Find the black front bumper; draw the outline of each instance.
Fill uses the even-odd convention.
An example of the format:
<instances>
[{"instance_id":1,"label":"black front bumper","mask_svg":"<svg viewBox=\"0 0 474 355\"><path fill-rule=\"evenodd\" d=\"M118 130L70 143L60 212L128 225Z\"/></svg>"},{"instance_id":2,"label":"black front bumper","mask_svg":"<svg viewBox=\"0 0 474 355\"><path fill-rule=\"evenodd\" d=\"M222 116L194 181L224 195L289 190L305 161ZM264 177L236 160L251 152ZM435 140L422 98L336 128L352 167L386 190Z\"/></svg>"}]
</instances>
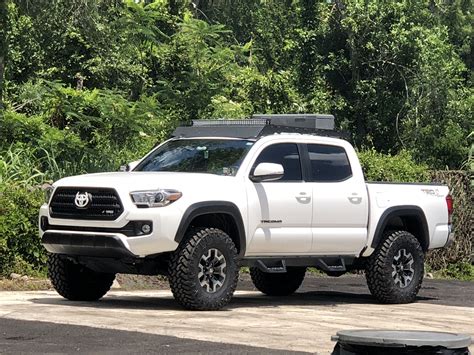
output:
<instances>
[{"instance_id":1,"label":"black front bumper","mask_svg":"<svg viewBox=\"0 0 474 355\"><path fill-rule=\"evenodd\" d=\"M114 258L137 257L127 249L119 237L111 235L106 236L102 235L70 233L64 232L59 233L55 232L44 232L42 239L42 243L49 253L83 256L90 256Z\"/></svg>"}]
</instances>

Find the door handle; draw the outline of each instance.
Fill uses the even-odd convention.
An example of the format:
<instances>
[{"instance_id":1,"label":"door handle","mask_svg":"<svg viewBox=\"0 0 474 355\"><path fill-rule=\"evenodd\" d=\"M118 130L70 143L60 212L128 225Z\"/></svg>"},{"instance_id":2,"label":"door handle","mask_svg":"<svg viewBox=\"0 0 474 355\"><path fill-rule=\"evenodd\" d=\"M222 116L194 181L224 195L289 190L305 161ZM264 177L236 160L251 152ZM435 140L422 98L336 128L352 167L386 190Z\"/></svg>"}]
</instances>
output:
<instances>
[{"instance_id":1,"label":"door handle","mask_svg":"<svg viewBox=\"0 0 474 355\"><path fill-rule=\"evenodd\" d=\"M306 193L302 192L301 192L299 196L296 196L296 200L301 203L306 204L310 202L311 201L311 197L310 196L306 196Z\"/></svg>"},{"instance_id":2,"label":"door handle","mask_svg":"<svg viewBox=\"0 0 474 355\"><path fill-rule=\"evenodd\" d=\"M349 196L348 199L352 204L360 204L362 200L362 197L354 196Z\"/></svg>"}]
</instances>

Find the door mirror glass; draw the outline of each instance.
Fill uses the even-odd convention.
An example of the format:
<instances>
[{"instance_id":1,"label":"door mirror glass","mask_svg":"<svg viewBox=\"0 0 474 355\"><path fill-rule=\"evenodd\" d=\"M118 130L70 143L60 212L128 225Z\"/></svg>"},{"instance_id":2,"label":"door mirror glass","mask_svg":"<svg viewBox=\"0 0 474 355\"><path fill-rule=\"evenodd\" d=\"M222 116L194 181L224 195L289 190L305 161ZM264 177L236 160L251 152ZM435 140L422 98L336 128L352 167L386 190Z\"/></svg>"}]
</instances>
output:
<instances>
[{"instance_id":1,"label":"door mirror glass","mask_svg":"<svg viewBox=\"0 0 474 355\"><path fill-rule=\"evenodd\" d=\"M257 182L274 181L278 180L282 178L284 174L284 169L281 164L269 163L259 163L250 178L253 182Z\"/></svg>"}]
</instances>

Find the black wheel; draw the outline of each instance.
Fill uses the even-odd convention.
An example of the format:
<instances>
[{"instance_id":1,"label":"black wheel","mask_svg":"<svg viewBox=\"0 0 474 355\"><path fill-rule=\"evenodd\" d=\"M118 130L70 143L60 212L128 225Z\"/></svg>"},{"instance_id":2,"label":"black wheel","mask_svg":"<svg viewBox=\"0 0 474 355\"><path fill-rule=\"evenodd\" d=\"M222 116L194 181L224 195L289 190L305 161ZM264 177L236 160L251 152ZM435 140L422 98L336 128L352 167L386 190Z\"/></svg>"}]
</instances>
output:
<instances>
[{"instance_id":1,"label":"black wheel","mask_svg":"<svg viewBox=\"0 0 474 355\"><path fill-rule=\"evenodd\" d=\"M286 296L292 294L299 288L305 277L306 267L287 267L287 272L283 273L267 273L262 271L256 267L251 267L250 272L251 278L256 288L263 293L270 296Z\"/></svg>"},{"instance_id":2,"label":"black wheel","mask_svg":"<svg viewBox=\"0 0 474 355\"><path fill-rule=\"evenodd\" d=\"M102 273L96 272L84 266L77 264L70 260L57 254L50 254L48 261L48 275L55 290L63 297L73 301L96 301L105 295L110 289L115 278L115 274L111 273Z\"/></svg>"},{"instance_id":3,"label":"black wheel","mask_svg":"<svg viewBox=\"0 0 474 355\"><path fill-rule=\"evenodd\" d=\"M373 253L368 259L365 273L370 292L382 303L408 303L414 301L421 286L424 273L424 254L419 242L412 234L406 231L390 231L385 233L383 240Z\"/></svg>"},{"instance_id":4,"label":"black wheel","mask_svg":"<svg viewBox=\"0 0 474 355\"><path fill-rule=\"evenodd\" d=\"M217 310L227 305L232 297L237 285L239 269L237 263L237 249L229 236L221 230L213 228L198 228L188 232L184 240L173 254L169 264L169 280L171 290L176 300L185 308L195 310Z\"/></svg>"}]
</instances>

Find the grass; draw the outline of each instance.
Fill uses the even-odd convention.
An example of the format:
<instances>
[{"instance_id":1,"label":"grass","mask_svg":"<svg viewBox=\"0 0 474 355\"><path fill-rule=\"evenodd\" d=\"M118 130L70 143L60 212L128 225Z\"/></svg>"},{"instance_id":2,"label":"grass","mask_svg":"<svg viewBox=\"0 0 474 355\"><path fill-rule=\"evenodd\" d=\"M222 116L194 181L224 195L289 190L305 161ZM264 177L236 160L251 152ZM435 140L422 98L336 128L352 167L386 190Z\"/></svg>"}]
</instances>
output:
<instances>
[{"instance_id":1,"label":"grass","mask_svg":"<svg viewBox=\"0 0 474 355\"><path fill-rule=\"evenodd\" d=\"M0 291L31 291L50 290L52 289L51 282L47 279L42 279L30 278L27 280L23 280L17 279L13 280L9 279L4 279L0 278Z\"/></svg>"},{"instance_id":2,"label":"grass","mask_svg":"<svg viewBox=\"0 0 474 355\"><path fill-rule=\"evenodd\" d=\"M458 263L450 265L444 269L438 270L432 272L434 279L447 279L454 280L469 281L474 282L474 265L470 263L464 262L462 263Z\"/></svg>"}]
</instances>

